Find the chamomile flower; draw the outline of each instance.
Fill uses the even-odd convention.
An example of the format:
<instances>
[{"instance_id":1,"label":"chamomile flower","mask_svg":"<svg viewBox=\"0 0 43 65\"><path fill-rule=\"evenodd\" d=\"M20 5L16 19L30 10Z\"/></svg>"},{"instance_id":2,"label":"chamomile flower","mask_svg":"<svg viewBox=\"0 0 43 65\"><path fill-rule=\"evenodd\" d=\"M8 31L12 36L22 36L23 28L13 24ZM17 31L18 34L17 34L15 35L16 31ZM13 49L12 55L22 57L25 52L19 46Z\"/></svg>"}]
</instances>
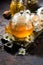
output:
<instances>
[{"instance_id":1,"label":"chamomile flower","mask_svg":"<svg viewBox=\"0 0 43 65\"><path fill-rule=\"evenodd\" d=\"M43 20L43 7L39 8L37 11L37 15L41 18L39 19Z\"/></svg>"},{"instance_id":2,"label":"chamomile flower","mask_svg":"<svg viewBox=\"0 0 43 65\"><path fill-rule=\"evenodd\" d=\"M24 48L20 48L19 51L19 53L17 54L21 55L25 55L26 51Z\"/></svg>"},{"instance_id":3,"label":"chamomile flower","mask_svg":"<svg viewBox=\"0 0 43 65\"><path fill-rule=\"evenodd\" d=\"M30 14L31 13L30 10L26 10L23 12Z\"/></svg>"},{"instance_id":4,"label":"chamomile flower","mask_svg":"<svg viewBox=\"0 0 43 65\"><path fill-rule=\"evenodd\" d=\"M28 38L25 38L25 41L30 42L28 43L34 42L34 34L31 35L26 37Z\"/></svg>"},{"instance_id":5,"label":"chamomile flower","mask_svg":"<svg viewBox=\"0 0 43 65\"><path fill-rule=\"evenodd\" d=\"M3 39L8 40L6 41L10 41L10 42L15 40L13 36L11 34L7 34L7 33L3 35Z\"/></svg>"}]
</instances>

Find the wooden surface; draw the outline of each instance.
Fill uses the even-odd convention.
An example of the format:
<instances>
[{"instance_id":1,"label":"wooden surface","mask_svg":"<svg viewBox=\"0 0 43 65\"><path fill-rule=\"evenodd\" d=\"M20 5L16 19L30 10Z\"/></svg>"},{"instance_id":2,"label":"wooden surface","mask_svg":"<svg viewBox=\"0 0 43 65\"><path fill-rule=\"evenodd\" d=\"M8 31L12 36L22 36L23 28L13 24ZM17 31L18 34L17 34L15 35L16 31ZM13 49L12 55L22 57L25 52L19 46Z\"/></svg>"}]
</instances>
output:
<instances>
[{"instance_id":1,"label":"wooden surface","mask_svg":"<svg viewBox=\"0 0 43 65\"><path fill-rule=\"evenodd\" d=\"M0 65L43 65L43 32L41 36L39 36L38 40L34 43L37 44L37 47L36 47L32 49L30 48L29 54L27 54L25 56L18 56L17 53L15 55L12 55L3 49L3 50L0 48ZM9 3L10 3L10 0L7 0L7 1L6 0L3 0L4 1L0 0L0 40L3 34L4 34L4 27L5 27L5 25L7 25L8 22L10 21L6 19L4 19L4 17L2 16L2 14L4 11L9 9ZM1 41L0 41L0 46L2 44ZM8 1L9 1L9 2ZM41 3L40 3L41 4Z\"/></svg>"}]
</instances>

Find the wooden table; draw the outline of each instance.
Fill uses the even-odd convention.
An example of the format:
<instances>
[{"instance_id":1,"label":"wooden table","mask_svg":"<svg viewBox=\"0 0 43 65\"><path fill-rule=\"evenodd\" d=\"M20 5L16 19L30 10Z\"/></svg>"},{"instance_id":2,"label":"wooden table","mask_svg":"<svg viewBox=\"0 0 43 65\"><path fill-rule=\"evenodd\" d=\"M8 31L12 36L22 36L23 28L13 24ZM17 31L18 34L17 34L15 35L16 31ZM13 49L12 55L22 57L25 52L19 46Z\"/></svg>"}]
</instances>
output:
<instances>
[{"instance_id":1,"label":"wooden table","mask_svg":"<svg viewBox=\"0 0 43 65\"><path fill-rule=\"evenodd\" d=\"M32 49L31 48L29 54L27 54L24 56L18 56L17 54L13 55L9 53L3 49L3 51L0 47L0 65L43 65L43 32L42 35L38 38L40 39L35 42L37 45L38 43L37 47L36 47ZM9 20L5 19L4 18L2 15L2 14L4 11L9 9L9 6L10 0L0 0L0 38L1 40L1 38L4 33L4 29L5 25L8 25L6 24L10 21ZM2 44L0 40L0 45ZM41 4L41 3L40 2L40 4Z\"/></svg>"}]
</instances>

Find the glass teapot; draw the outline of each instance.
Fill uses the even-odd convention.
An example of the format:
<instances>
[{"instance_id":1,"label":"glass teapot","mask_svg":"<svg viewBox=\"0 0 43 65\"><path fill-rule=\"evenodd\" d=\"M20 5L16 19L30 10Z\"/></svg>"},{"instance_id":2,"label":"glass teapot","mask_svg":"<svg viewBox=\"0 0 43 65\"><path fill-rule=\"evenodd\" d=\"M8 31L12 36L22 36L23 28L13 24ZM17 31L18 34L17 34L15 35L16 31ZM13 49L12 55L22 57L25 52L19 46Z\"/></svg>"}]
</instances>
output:
<instances>
[{"instance_id":1,"label":"glass teapot","mask_svg":"<svg viewBox=\"0 0 43 65\"><path fill-rule=\"evenodd\" d=\"M16 13L20 11L20 10L24 10L24 4L23 0L12 0L10 5L10 9L12 16Z\"/></svg>"},{"instance_id":2,"label":"glass teapot","mask_svg":"<svg viewBox=\"0 0 43 65\"><path fill-rule=\"evenodd\" d=\"M34 25L33 27L31 20L29 19L31 18L30 15L30 11L28 10L24 11L21 11L15 14L12 19L8 26L7 26L5 30L6 32L11 34L15 36L13 37L20 38L24 38L32 34L34 29Z\"/></svg>"}]
</instances>

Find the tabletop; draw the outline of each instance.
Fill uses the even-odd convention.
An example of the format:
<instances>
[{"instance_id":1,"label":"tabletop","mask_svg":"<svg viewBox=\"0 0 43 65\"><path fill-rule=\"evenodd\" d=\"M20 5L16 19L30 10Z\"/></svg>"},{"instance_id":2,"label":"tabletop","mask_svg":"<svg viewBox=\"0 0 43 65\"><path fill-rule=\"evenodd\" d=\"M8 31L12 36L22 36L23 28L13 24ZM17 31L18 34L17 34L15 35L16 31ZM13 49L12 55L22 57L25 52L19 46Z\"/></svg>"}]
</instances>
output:
<instances>
[{"instance_id":1,"label":"tabletop","mask_svg":"<svg viewBox=\"0 0 43 65\"><path fill-rule=\"evenodd\" d=\"M38 43L38 46L35 48L30 50L30 53L24 56L21 56L17 55L17 53L13 55L10 53L9 53L3 49L0 48L0 65L43 65L43 32L39 38L35 43ZM10 0L0 0L0 38L1 40L3 33L4 35L4 29L5 25L8 25L6 24L10 21L6 19L2 16L2 15L4 11L9 9ZM41 0L39 0L39 4L42 5L43 5L43 1ZM2 44L0 40L0 46ZM38 42L38 40L39 40L39 41Z\"/></svg>"}]
</instances>

